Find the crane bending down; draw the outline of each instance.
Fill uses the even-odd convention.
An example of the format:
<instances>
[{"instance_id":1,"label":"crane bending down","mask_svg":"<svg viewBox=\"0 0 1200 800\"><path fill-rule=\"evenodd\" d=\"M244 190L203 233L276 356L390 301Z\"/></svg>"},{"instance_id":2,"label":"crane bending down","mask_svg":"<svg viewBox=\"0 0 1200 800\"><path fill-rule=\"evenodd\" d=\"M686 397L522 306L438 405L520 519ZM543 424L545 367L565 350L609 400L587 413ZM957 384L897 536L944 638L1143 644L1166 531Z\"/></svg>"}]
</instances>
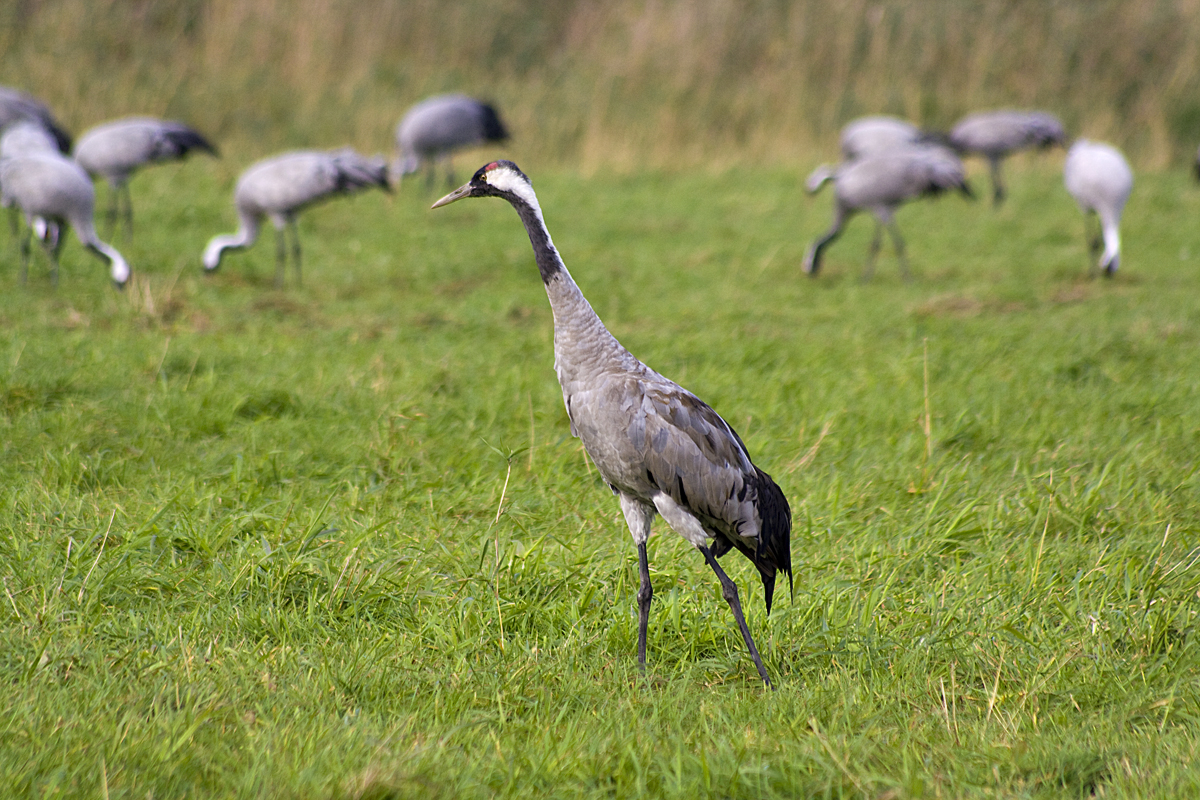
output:
<instances>
[{"instance_id":1,"label":"crane bending down","mask_svg":"<svg viewBox=\"0 0 1200 800\"><path fill-rule=\"evenodd\" d=\"M454 178L450 155L455 150L491 142L501 142L509 139L509 134L492 105L464 95L451 94L430 97L412 106L397 126L396 133L397 156L393 165L394 181L398 183L403 176L416 172L425 164L427 189L433 187L437 162L445 160L447 165L447 183L453 186Z\"/></svg>"},{"instance_id":2,"label":"crane bending down","mask_svg":"<svg viewBox=\"0 0 1200 800\"><path fill-rule=\"evenodd\" d=\"M954 126L947 137L948 144L961 154L979 154L988 158L993 186L994 205L999 206L1004 199L1006 191L1001 175L1001 163L1011 152L1034 147L1045 148L1055 145L1064 145L1067 139L1062 123L1057 117L1048 113L1033 111L1000 110L972 114L965 117Z\"/></svg>"},{"instance_id":3,"label":"crane bending down","mask_svg":"<svg viewBox=\"0 0 1200 800\"><path fill-rule=\"evenodd\" d=\"M903 202L948 190L957 190L969 198L974 197L966 181L961 161L947 149L936 145L893 149L841 164L835 168L825 165L817 168L806 181L806 189L810 194L817 193L828 179L835 183L835 209L833 226L809 247L803 262L803 271L813 277L819 272L823 251L841 232L846 221L858 211L869 210L875 218L876 224L863 279L870 278L882 241L883 227L887 227L891 234L903 276L908 279L909 272L903 241L894 219L894 212Z\"/></svg>"},{"instance_id":4,"label":"crane bending down","mask_svg":"<svg viewBox=\"0 0 1200 800\"><path fill-rule=\"evenodd\" d=\"M644 670L649 609L652 596L646 544L656 513L700 552L717 576L747 648L764 683L771 684L744 617L736 586L718 564L717 558L735 548L753 562L762 580L769 615L778 569L792 578L790 543L791 514L787 499L771 477L753 464L739 436L708 404L637 360L607 330L569 274L550 237L529 179L511 161L496 161L481 168L468 183L434 203L434 209L467 197L501 197L514 207L524 223L553 312L555 364L573 434L578 437L607 484L616 495L638 551L640 577L638 659Z\"/></svg>"},{"instance_id":5,"label":"crane bending down","mask_svg":"<svg viewBox=\"0 0 1200 800\"><path fill-rule=\"evenodd\" d=\"M266 215L276 230L276 286L282 286L286 267L286 231L290 226L292 233L292 252L298 285L301 280L301 255L296 220L299 211L321 200L375 186L390 192L386 164L382 158L367 158L348 148L329 151L291 151L262 160L243 171L235 189L234 200L240 223L236 234L214 236L207 245L201 259L207 273L219 268L225 250L248 247L256 241L262 218Z\"/></svg>"},{"instance_id":6,"label":"crane bending down","mask_svg":"<svg viewBox=\"0 0 1200 800\"><path fill-rule=\"evenodd\" d=\"M93 224L94 188L85 171L72 160L56 154L36 154L0 160L0 186L5 200L11 200L24 212L29 227L21 245L21 281L25 282L30 249L30 239L38 218L45 221L38 234L52 262L52 282L58 283L58 254L64 240L57 234L62 224L69 224L85 247L110 264L112 280L122 288L131 276L129 266L120 253L97 237ZM47 235L52 229L53 237Z\"/></svg>"},{"instance_id":7,"label":"crane bending down","mask_svg":"<svg viewBox=\"0 0 1200 800\"><path fill-rule=\"evenodd\" d=\"M1085 215L1085 235L1093 254L1098 250L1101 237L1103 241L1103 250L1097 267L1108 276L1113 276L1119 267L1120 255L1119 222L1133 185L1133 174L1126 160L1118 149L1105 143L1079 139L1070 147L1064 166L1064 184ZM1093 213L1099 218L1102 236L1091 238L1087 221Z\"/></svg>"},{"instance_id":8,"label":"crane bending down","mask_svg":"<svg viewBox=\"0 0 1200 800\"><path fill-rule=\"evenodd\" d=\"M65 153L71 149L71 136L55 119L45 104L24 92L5 86L0 86L0 130L7 128L10 124L22 120L34 121L51 133L55 140L59 151Z\"/></svg>"},{"instance_id":9,"label":"crane bending down","mask_svg":"<svg viewBox=\"0 0 1200 800\"><path fill-rule=\"evenodd\" d=\"M127 239L132 233L132 205L128 182L133 173L144 165L182 159L195 149L217 156L216 149L198 132L180 122L146 117L129 117L108 122L92 128L81 136L74 150L74 158L89 174L102 176L111 187L106 217L111 234L121 210L121 198L124 197L124 217Z\"/></svg>"},{"instance_id":10,"label":"crane bending down","mask_svg":"<svg viewBox=\"0 0 1200 800\"><path fill-rule=\"evenodd\" d=\"M35 154L60 154L59 143L53 134L39 122L27 119L20 119L4 128L0 140L0 159L22 157ZM18 220L21 212L12 200L4 197L0 189L0 207L8 207L10 211L10 229L14 237L19 235ZM58 235L57 228L47 224L44 220L35 221L35 226L39 231L39 238L48 242Z\"/></svg>"}]
</instances>

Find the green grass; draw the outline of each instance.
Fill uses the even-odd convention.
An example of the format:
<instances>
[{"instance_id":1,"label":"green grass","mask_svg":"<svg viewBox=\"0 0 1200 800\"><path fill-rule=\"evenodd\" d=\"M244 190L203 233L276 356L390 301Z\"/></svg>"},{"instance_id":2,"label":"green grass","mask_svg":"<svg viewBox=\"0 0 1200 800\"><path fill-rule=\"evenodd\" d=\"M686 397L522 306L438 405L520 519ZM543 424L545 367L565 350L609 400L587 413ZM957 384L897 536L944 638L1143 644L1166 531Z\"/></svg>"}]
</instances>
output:
<instances>
[{"instance_id":1,"label":"green grass","mask_svg":"<svg viewBox=\"0 0 1200 800\"><path fill-rule=\"evenodd\" d=\"M705 398L733 424L792 501L795 589L766 620L754 569L736 554L726 559L778 692L764 691L704 561L659 521L649 547L655 591L646 678L636 671L636 557L616 503L570 436L552 365L551 316L518 217L500 201L472 201L434 212L413 185L391 199L375 192L313 209L300 219L307 265L304 287L274 291L271 235L206 279L197 262L208 236L235 227L228 197L233 166L202 160L148 172L133 181L138 230L125 250L137 277L123 295L109 288L105 267L69 241L57 291L36 257L27 287L16 284L16 245L4 234L0 265L0 784L22 797L929 797L1188 796L1198 793L1200 481L1200 244L1193 233L1200 194L1181 174L1142 175L1127 213L1123 270L1114 281L1088 280L1082 223L1049 158L1017 161L1004 209L947 197L899 213L918 279L903 284L886 245L873 283L858 281L872 225L855 219L814 282L798 273L804 248L830 221L830 196L804 197L800 171L534 177L556 244L599 313L633 353Z\"/></svg>"}]
</instances>

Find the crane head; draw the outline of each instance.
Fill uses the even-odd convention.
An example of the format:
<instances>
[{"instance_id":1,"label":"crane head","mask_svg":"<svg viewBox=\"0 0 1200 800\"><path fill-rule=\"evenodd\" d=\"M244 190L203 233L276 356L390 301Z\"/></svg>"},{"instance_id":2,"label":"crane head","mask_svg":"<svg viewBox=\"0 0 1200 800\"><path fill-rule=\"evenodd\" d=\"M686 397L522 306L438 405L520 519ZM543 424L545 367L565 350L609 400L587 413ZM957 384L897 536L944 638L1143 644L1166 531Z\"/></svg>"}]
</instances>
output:
<instances>
[{"instance_id":1,"label":"crane head","mask_svg":"<svg viewBox=\"0 0 1200 800\"><path fill-rule=\"evenodd\" d=\"M438 208L468 197L500 196L510 200L518 197L528 202L532 199L532 185L528 178L515 163L505 160L491 162L480 168L468 182L435 202L430 208Z\"/></svg>"}]
</instances>

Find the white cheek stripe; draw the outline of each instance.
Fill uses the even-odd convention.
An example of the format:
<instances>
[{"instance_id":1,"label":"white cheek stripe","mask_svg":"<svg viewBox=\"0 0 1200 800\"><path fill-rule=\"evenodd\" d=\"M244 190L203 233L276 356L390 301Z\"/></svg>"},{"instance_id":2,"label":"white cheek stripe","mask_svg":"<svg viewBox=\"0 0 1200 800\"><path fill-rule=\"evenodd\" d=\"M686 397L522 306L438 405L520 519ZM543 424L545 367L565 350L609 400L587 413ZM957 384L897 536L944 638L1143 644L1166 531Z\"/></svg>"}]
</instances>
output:
<instances>
[{"instance_id":1,"label":"white cheek stripe","mask_svg":"<svg viewBox=\"0 0 1200 800\"><path fill-rule=\"evenodd\" d=\"M535 208L539 208L535 193L529 183L512 170L507 168L499 168L485 174L485 178L489 184L500 190L513 193Z\"/></svg>"}]
</instances>

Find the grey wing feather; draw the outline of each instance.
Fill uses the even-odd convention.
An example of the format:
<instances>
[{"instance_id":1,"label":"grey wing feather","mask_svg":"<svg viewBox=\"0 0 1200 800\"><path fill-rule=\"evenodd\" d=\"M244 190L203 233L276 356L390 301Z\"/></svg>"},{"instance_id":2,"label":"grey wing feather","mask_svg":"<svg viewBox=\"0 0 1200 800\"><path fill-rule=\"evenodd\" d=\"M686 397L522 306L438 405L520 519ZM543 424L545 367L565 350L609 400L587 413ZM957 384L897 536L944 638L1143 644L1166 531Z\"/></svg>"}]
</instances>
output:
<instances>
[{"instance_id":1,"label":"grey wing feather","mask_svg":"<svg viewBox=\"0 0 1200 800\"><path fill-rule=\"evenodd\" d=\"M745 476L755 471L739 437L712 408L685 390L663 391L657 387L649 387L644 396L644 462L659 489L690 510L707 526L713 526L724 532L755 536L756 532L739 530L741 525L753 520L753 508L744 506L747 500Z\"/></svg>"}]
</instances>

